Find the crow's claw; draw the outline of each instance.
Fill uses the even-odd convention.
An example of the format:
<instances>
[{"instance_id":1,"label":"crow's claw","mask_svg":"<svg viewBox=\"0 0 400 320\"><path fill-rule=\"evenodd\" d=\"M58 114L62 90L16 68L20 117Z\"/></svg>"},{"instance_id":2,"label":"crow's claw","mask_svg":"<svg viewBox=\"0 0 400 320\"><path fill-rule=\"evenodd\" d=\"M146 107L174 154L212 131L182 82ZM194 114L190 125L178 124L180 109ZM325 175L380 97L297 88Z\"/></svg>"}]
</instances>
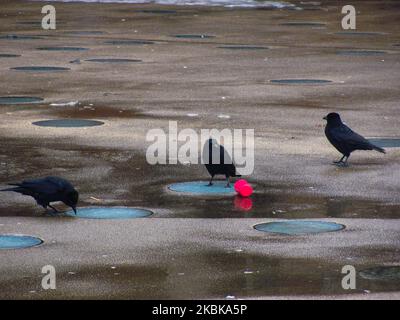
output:
<instances>
[{"instance_id":1,"label":"crow's claw","mask_svg":"<svg viewBox=\"0 0 400 320\"><path fill-rule=\"evenodd\" d=\"M348 167L348 163L347 162L339 161L338 162L334 162L335 165L339 167Z\"/></svg>"}]
</instances>

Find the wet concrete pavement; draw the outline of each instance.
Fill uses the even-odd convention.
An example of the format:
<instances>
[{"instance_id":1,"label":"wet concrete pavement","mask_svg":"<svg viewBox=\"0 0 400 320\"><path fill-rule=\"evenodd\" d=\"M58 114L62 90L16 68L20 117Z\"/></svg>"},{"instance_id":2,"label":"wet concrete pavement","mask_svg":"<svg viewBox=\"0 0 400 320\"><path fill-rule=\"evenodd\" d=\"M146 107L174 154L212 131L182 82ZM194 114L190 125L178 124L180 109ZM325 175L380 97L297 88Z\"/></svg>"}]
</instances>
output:
<instances>
[{"instance_id":1,"label":"wet concrete pavement","mask_svg":"<svg viewBox=\"0 0 400 320\"><path fill-rule=\"evenodd\" d=\"M341 286L341 270L344 265L353 265L360 271L372 266L397 264L399 251L398 222L391 220L374 220L358 219L334 219L335 222L346 224L345 231L292 237L257 232L252 228L255 224L275 220L267 219L180 219L148 218L119 221L113 220L98 221L69 218L24 218L11 217L2 219L2 230L44 236L45 244L31 249L2 251L2 298L101 298L130 298L189 299L208 298L223 299L229 296L239 298L302 295L339 295L389 292L398 291L399 281L374 281L357 277L357 290L344 291ZM45 264L55 265L57 272L57 290L47 291L40 288L41 268Z\"/></svg>"},{"instance_id":2,"label":"wet concrete pavement","mask_svg":"<svg viewBox=\"0 0 400 320\"><path fill-rule=\"evenodd\" d=\"M238 10L198 7L173 7L177 14L152 15L136 9L158 7L132 5L56 4L59 23L56 31L45 31L26 22L40 20L41 3L27 2L21 9L16 1L6 1L2 8L1 34L35 35L42 38L32 40L0 39L0 53L16 54L20 57L0 58L0 96L38 96L45 100L36 104L0 105L0 133L2 144L0 156L0 185L26 178L47 175L61 175L74 182L81 194L80 206L133 206L153 210L150 218L119 221L109 220L101 221L45 216L31 199L10 193L0 194L0 233L32 234L46 240L42 246L29 249L0 251L0 298L224 298L325 297L349 297L367 298L371 293L398 299L399 282L359 279L356 291L345 291L340 287L342 265L353 263L357 270L374 266L399 264L399 149L391 147L386 155L362 152L352 155L350 168L340 168L330 165L339 155L324 138L322 117L331 111L339 111L349 125L362 134L371 137L399 137L400 55L398 47L400 10L393 1L354 1L361 13L357 20L359 30L380 33L362 36L340 35L340 8L336 1L322 1L319 10ZM205 167L178 165L151 166L145 161L146 133L151 128L167 128L169 119L178 121L179 128L255 128L255 173L247 178L255 187L251 210L245 211L238 207L234 197L198 197L178 195L166 189L170 183L208 179ZM316 219L343 223L347 229L334 233L292 237L266 234L253 229L254 224L285 219ZM101 120L105 125L91 128L45 128L32 125L35 121L66 118ZM58 289L50 292L40 289L41 266L53 264L58 272ZM28 73L10 69L18 66L53 66L71 68L63 73ZM271 83L272 79L305 79L332 80L327 84L287 85ZM336 51L362 49L385 51L383 55L340 55ZM85 60L95 58L139 59L134 63L96 63ZM227 45L253 45L269 47L265 50L234 50L219 47ZM49 51L36 49L51 46L83 47L85 51ZM313 21L326 23L323 27L282 25L287 22ZM127 39L151 41L143 44L110 44L106 42ZM216 36L211 38L175 38L176 34L203 34ZM49 104L79 101L75 106L53 106ZM230 119L218 118L219 114L229 115Z\"/></svg>"}]
</instances>

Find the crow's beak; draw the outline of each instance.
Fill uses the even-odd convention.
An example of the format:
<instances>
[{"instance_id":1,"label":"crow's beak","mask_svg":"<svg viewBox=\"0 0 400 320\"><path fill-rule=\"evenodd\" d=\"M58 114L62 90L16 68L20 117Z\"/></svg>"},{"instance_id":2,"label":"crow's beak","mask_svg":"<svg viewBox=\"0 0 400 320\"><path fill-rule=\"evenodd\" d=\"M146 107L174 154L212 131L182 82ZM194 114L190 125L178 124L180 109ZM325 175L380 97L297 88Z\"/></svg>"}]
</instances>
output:
<instances>
[{"instance_id":1,"label":"crow's beak","mask_svg":"<svg viewBox=\"0 0 400 320\"><path fill-rule=\"evenodd\" d=\"M72 207L73 210L76 216L77 212L76 207Z\"/></svg>"},{"instance_id":2,"label":"crow's beak","mask_svg":"<svg viewBox=\"0 0 400 320\"><path fill-rule=\"evenodd\" d=\"M326 115L323 119L323 120L327 120L327 116Z\"/></svg>"}]
</instances>

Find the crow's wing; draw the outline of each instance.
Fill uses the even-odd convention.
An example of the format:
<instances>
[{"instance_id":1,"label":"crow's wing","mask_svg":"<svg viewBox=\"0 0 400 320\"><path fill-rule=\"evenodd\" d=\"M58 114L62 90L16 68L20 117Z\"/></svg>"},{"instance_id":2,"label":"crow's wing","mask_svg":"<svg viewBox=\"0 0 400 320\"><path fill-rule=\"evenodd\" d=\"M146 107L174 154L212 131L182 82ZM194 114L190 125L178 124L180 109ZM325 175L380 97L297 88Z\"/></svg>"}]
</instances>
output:
<instances>
[{"instance_id":1,"label":"crow's wing","mask_svg":"<svg viewBox=\"0 0 400 320\"><path fill-rule=\"evenodd\" d=\"M368 150L372 150L375 146L372 144L366 139L362 136L353 131L348 127L346 125L342 125L340 126L332 129L331 134L332 132L332 138L336 141L341 144L345 144L352 148L357 149Z\"/></svg>"},{"instance_id":2,"label":"crow's wing","mask_svg":"<svg viewBox=\"0 0 400 320\"><path fill-rule=\"evenodd\" d=\"M41 194L50 195L64 192L66 187L63 180L55 177L47 177L45 178L27 180L17 184L13 184L23 189L28 190L33 194Z\"/></svg>"},{"instance_id":3,"label":"crow's wing","mask_svg":"<svg viewBox=\"0 0 400 320\"><path fill-rule=\"evenodd\" d=\"M205 144L203 150L203 160L205 164L213 164L217 165L222 164L232 164L232 158L222 145L220 145L215 141L213 142L210 138Z\"/></svg>"},{"instance_id":4,"label":"crow's wing","mask_svg":"<svg viewBox=\"0 0 400 320\"><path fill-rule=\"evenodd\" d=\"M223 174L225 174L231 176L236 176L236 168L230 155L222 145L219 146L220 158L220 162L222 166L223 170L222 168Z\"/></svg>"},{"instance_id":5,"label":"crow's wing","mask_svg":"<svg viewBox=\"0 0 400 320\"><path fill-rule=\"evenodd\" d=\"M220 163L225 164L233 164L232 158L222 145L220 147Z\"/></svg>"}]
</instances>

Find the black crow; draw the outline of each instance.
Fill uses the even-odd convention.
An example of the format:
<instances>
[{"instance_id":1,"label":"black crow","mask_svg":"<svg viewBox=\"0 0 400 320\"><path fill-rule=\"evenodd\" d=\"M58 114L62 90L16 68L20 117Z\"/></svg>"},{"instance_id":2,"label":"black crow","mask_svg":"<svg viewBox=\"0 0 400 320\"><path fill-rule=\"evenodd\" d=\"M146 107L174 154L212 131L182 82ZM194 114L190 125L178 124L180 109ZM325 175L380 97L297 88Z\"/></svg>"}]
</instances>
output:
<instances>
[{"instance_id":1,"label":"black crow","mask_svg":"<svg viewBox=\"0 0 400 320\"><path fill-rule=\"evenodd\" d=\"M50 176L48 177L23 181L20 183L14 183L8 184L16 187L13 187L1 190L0 191L13 191L25 195L31 196L36 200L37 204L43 206L46 210L48 206L56 212L59 212L49 203L60 201L72 208L76 215L76 206L78 201L79 195L70 182L62 178Z\"/></svg>"},{"instance_id":2,"label":"black crow","mask_svg":"<svg viewBox=\"0 0 400 320\"><path fill-rule=\"evenodd\" d=\"M325 128L325 132L326 136L329 141L343 156L340 160L334 163L338 165L347 165L347 161L351 153L356 150L375 150L382 153L386 153L385 150L373 144L369 141L360 135L354 132L348 127L343 123L338 113L330 113L322 119L327 120L327 124Z\"/></svg>"},{"instance_id":3,"label":"black crow","mask_svg":"<svg viewBox=\"0 0 400 320\"><path fill-rule=\"evenodd\" d=\"M210 181L208 185L211 187L214 176L218 174L225 175L227 183L226 187L230 187L230 177L239 177L242 175L237 175L235 166L232 161L231 158L223 146L218 144L216 140L212 139L208 139L204 146L203 150L203 154L205 166L211 177ZM217 158L219 153L219 159Z\"/></svg>"}]
</instances>

